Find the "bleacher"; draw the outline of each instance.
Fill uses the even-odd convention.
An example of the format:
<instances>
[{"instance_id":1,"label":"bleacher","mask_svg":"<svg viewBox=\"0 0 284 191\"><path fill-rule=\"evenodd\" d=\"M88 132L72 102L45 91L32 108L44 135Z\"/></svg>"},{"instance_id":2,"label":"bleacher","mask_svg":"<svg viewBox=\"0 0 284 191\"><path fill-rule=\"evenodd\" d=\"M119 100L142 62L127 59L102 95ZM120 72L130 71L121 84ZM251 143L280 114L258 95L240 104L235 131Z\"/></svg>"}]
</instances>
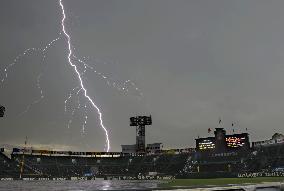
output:
<instances>
[{"instance_id":1,"label":"bleacher","mask_svg":"<svg viewBox=\"0 0 284 191\"><path fill-rule=\"evenodd\" d=\"M258 147L253 150L246 161L248 167L248 171L254 171L258 170L267 171L273 171L273 169L284 166L284 144L274 144L276 145Z\"/></svg>"},{"instance_id":2,"label":"bleacher","mask_svg":"<svg viewBox=\"0 0 284 191\"><path fill-rule=\"evenodd\" d=\"M4 154L1 151L0 154L0 178L9 178L18 177L19 175L20 169L18 164L14 161L9 158Z\"/></svg>"},{"instance_id":3,"label":"bleacher","mask_svg":"<svg viewBox=\"0 0 284 191\"><path fill-rule=\"evenodd\" d=\"M240 173L266 172L274 172L280 169L284 169L284 144L274 144L274 145L258 147L254 149L249 150L246 152L241 152L233 154L234 155L223 153L213 153L215 152L207 153L197 153L187 160L184 168L178 177L194 178L227 177L232 177Z\"/></svg>"},{"instance_id":4,"label":"bleacher","mask_svg":"<svg viewBox=\"0 0 284 191\"><path fill-rule=\"evenodd\" d=\"M111 154L106 157L103 157L105 153L101 155L74 155L70 152L64 152L64 154L56 155L44 152L39 154L15 152L11 154L11 159L4 154L2 149L0 153L0 178L4 177L19 178L22 166L23 166L22 177L42 177L53 178L90 177L124 177L122 176L136 177L139 175L148 175L152 173L162 176L191 177L195 178L212 176L213 177L231 176L234 174L245 172L271 172L275 169L284 168L284 144L275 144L273 145L254 148L250 150L235 152L227 152L222 153L218 152L164 153L141 155L115 155Z\"/></svg>"},{"instance_id":5,"label":"bleacher","mask_svg":"<svg viewBox=\"0 0 284 191\"><path fill-rule=\"evenodd\" d=\"M39 176L46 177L68 177L68 178L76 176L78 177L89 176L96 176L100 177L111 176L130 176L135 177L140 174L147 175L151 172L155 172L160 175L174 175L179 173L184 167L185 162L188 157L188 154L180 154L176 155L172 154L154 155L135 156L107 157L106 158L100 157L83 157L63 156L59 156L31 155L25 154L25 160L24 172L32 170ZM22 160L22 154L12 155L13 160L18 161Z\"/></svg>"}]
</instances>

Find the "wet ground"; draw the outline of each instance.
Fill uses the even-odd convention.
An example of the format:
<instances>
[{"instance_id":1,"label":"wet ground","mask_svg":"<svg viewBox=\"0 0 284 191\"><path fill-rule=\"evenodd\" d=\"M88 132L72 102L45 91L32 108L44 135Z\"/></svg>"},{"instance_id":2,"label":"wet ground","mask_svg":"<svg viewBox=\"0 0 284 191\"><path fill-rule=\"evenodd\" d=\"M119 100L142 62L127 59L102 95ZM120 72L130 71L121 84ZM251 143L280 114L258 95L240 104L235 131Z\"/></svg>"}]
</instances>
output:
<instances>
[{"instance_id":1,"label":"wet ground","mask_svg":"<svg viewBox=\"0 0 284 191\"><path fill-rule=\"evenodd\" d=\"M0 191L57 191L83 191L106 190L151 190L157 188L159 181L125 181L127 180L122 181L116 180L118 181L112 180L90 180L88 181L0 181Z\"/></svg>"},{"instance_id":2,"label":"wet ground","mask_svg":"<svg viewBox=\"0 0 284 191\"><path fill-rule=\"evenodd\" d=\"M213 187L193 188L182 188L177 187L169 189L159 187L159 184L163 182L161 181L150 180L148 181L129 180L131 181L123 180L99 180L77 181L50 181L46 180L42 181L16 181L0 181L0 191L83 191L106 190L167 190L190 191L217 191L223 190L238 191L242 190L249 191L283 191L284 189L281 190L280 187L281 183L270 183L254 185L241 185L243 186L234 185L223 187L211 186Z\"/></svg>"}]
</instances>

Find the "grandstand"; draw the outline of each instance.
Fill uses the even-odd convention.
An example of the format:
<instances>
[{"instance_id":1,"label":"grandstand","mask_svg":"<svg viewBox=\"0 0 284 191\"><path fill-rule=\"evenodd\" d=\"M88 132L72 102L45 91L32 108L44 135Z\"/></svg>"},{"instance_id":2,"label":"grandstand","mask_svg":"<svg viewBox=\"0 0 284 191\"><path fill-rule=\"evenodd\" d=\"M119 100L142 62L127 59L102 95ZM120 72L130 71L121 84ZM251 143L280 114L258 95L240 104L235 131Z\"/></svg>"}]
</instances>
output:
<instances>
[{"instance_id":1,"label":"grandstand","mask_svg":"<svg viewBox=\"0 0 284 191\"><path fill-rule=\"evenodd\" d=\"M5 155L3 153L4 149L1 149L0 156L0 178L10 178L18 176L20 171L19 166L14 160L12 160Z\"/></svg>"},{"instance_id":2,"label":"grandstand","mask_svg":"<svg viewBox=\"0 0 284 191\"><path fill-rule=\"evenodd\" d=\"M31 177L31 176L35 177L39 177L41 174L39 171L31 166L27 160L27 162L23 164L22 162L23 160L23 156L22 156L18 158L9 158L5 153L4 155L4 150L2 147L0 154L0 178L12 178L16 179L21 178L21 168L22 166L24 170L25 168L25 176L27 177Z\"/></svg>"},{"instance_id":3,"label":"grandstand","mask_svg":"<svg viewBox=\"0 0 284 191\"><path fill-rule=\"evenodd\" d=\"M67 156L37 155L13 153L11 158L15 161L21 161L24 155L26 165L24 166L23 175L27 174L27 170L33 169L34 172L37 172L37 176L53 178L56 177L65 177L69 179L72 177L104 177L102 178L111 177L136 177L139 175L147 176L152 173L156 176L174 176L183 169L185 162L188 157L188 153L172 154L146 155L132 156L106 157Z\"/></svg>"},{"instance_id":4,"label":"grandstand","mask_svg":"<svg viewBox=\"0 0 284 191\"><path fill-rule=\"evenodd\" d=\"M280 142L282 143L277 143L254 147L252 152L251 152L250 156L247 161L249 167L250 167L249 171L255 171L259 170L264 171L272 171L278 168L283 168L284 166L284 143Z\"/></svg>"}]
</instances>

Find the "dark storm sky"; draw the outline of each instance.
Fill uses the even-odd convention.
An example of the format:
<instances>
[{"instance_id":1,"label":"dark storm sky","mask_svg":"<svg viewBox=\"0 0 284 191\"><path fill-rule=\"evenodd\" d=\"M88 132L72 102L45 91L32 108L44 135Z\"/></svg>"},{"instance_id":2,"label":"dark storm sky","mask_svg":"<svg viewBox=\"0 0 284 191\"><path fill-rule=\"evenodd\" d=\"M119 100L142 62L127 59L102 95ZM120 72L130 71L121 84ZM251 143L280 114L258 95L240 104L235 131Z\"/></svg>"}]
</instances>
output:
<instances>
[{"instance_id":1,"label":"dark storm sky","mask_svg":"<svg viewBox=\"0 0 284 191\"><path fill-rule=\"evenodd\" d=\"M207 129L216 127L220 116L223 121L222 125L230 133L232 132L231 121L236 122L235 132L241 132L248 128L252 140L268 139L274 132L283 133L284 93L284 11L284 1L210 0L183 1L179 0L170 1L166 0L144 1L130 0L110 1L100 0L63 0L67 17L66 26L78 57L89 56L93 59L88 63L119 81L131 79L143 93L142 99L138 99L135 91L125 94L109 86L95 74L88 72L83 79L89 94L101 108L105 125L109 131L112 151L120 151L120 144L133 144L135 140L135 129L129 126L129 117L138 114L153 115L153 125L147 128L147 142L163 142L166 148L194 146L194 137L208 135ZM81 135L82 119L84 110L78 110L69 129L67 125L73 107L76 107L76 96L69 106L68 112L64 114L64 101L70 90L79 85L74 72L67 62L67 48L66 39L63 35L48 51L46 59L42 64L40 53L34 53L23 57L10 69L8 78L0 87L0 104L5 105L7 109L5 118L0 119L0 144L23 144L26 135L30 144L60 149L104 150L104 133L98 124L98 116L95 110L88 106L88 121L85 134ZM14 58L27 48L43 46L60 35L62 14L57 0L2 0L0 8L0 77L4 76L4 68L13 62ZM45 65L41 83L45 98L40 103L33 105L27 113L19 115L26 107L40 96L37 86L37 76ZM81 96L81 101L83 105L87 101Z\"/></svg>"}]
</instances>

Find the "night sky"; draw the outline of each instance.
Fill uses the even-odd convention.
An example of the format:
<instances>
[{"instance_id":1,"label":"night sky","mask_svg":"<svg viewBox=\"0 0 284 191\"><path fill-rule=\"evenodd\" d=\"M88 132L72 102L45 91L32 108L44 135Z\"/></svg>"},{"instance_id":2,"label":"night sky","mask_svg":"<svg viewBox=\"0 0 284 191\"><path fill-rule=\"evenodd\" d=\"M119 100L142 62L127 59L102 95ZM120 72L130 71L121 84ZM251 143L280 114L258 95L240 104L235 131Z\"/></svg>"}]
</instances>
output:
<instances>
[{"instance_id":1,"label":"night sky","mask_svg":"<svg viewBox=\"0 0 284 191\"><path fill-rule=\"evenodd\" d=\"M193 147L197 136L209 136L207 129L217 127L220 116L222 120L221 126L232 134L231 122L235 123L235 132L243 132L247 128L252 141L268 139L276 132L283 133L284 111L284 1L246 0L197 0L193 1L173 0L119 0L62 0L66 13L66 29L71 37L72 49L77 57L87 62L97 73L87 70L82 78L89 95L101 109L104 123L109 132L112 151L120 151L120 144L135 144L135 128L129 126L129 117L137 115L153 115L153 125L146 128L147 143L162 142L165 148L174 148ZM18 59L15 65L9 68L7 78L0 86L0 104L6 107L5 117L0 119L0 144L18 145L23 143L28 135L28 144L39 148L102 151L105 146L105 135L99 124L97 111L92 107L82 93L75 94L68 100L66 113L64 103L71 90L79 85L78 78L67 60L68 50L66 38L61 32L62 11L57 0L2 0L0 8L0 79L5 77L4 69L20 54L29 48L43 48L54 39L59 38L46 52L44 62L42 51L32 51ZM40 83L44 98L35 104L31 104L42 96L36 80L41 72ZM128 85L128 93L119 86L129 79L136 86ZM116 86L108 85L99 73L109 76ZM82 129L86 113L88 118L84 133ZM73 122L67 128L74 108ZM78 109L78 99L82 107ZM84 72L84 68L80 67L80 72ZM74 61L79 66L83 65ZM31 105L28 111L23 113Z\"/></svg>"}]
</instances>

